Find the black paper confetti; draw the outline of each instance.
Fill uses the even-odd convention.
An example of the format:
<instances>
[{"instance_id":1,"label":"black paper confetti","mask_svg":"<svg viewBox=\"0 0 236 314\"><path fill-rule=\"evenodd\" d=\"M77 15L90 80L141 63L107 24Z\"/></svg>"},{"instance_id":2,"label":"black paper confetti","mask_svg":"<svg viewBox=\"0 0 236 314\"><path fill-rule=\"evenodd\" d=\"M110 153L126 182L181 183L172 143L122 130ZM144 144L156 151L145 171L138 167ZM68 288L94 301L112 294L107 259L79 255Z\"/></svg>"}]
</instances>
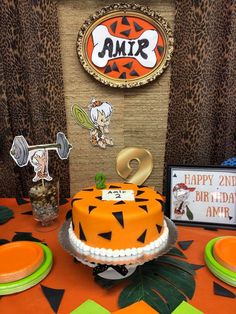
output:
<instances>
[{"instance_id":1,"label":"black paper confetti","mask_svg":"<svg viewBox=\"0 0 236 314\"><path fill-rule=\"evenodd\" d=\"M219 284L215 282L213 282L213 286L214 292L215 295L224 296L222 297L236 298L236 295L232 292L229 290L225 288Z\"/></svg>"},{"instance_id":2,"label":"black paper confetti","mask_svg":"<svg viewBox=\"0 0 236 314\"><path fill-rule=\"evenodd\" d=\"M69 202L68 201L66 198L60 198L59 203L59 205L63 205Z\"/></svg>"},{"instance_id":3,"label":"black paper confetti","mask_svg":"<svg viewBox=\"0 0 236 314\"><path fill-rule=\"evenodd\" d=\"M14 232L17 233L13 236L12 241L29 241L42 242L42 241L32 236L32 233L28 232Z\"/></svg>"},{"instance_id":4,"label":"black paper confetti","mask_svg":"<svg viewBox=\"0 0 236 314\"><path fill-rule=\"evenodd\" d=\"M193 242L193 240L188 240L190 241L178 241L178 243L182 250L186 250L190 247Z\"/></svg>"},{"instance_id":5,"label":"black paper confetti","mask_svg":"<svg viewBox=\"0 0 236 314\"><path fill-rule=\"evenodd\" d=\"M63 297L65 290L63 289L57 289L51 288L41 285L40 284L43 293L50 305L54 312L55 313L57 313Z\"/></svg>"},{"instance_id":6,"label":"black paper confetti","mask_svg":"<svg viewBox=\"0 0 236 314\"><path fill-rule=\"evenodd\" d=\"M20 214L24 215L33 215L33 212L31 211L27 211Z\"/></svg>"},{"instance_id":7,"label":"black paper confetti","mask_svg":"<svg viewBox=\"0 0 236 314\"><path fill-rule=\"evenodd\" d=\"M205 267L205 265L191 264L190 263L191 268L195 270L201 269L201 268Z\"/></svg>"},{"instance_id":8,"label":"black paper confetti","mask_svg":"<svg viewBox=\"0 0 236 314\"><path fill-rule=\"evenodd\" d=\"M0 239L0 245L1 245L11 242L9 240L5 239Z\"/></svg>"},{"instance_id":9,"label":"black paper confetti","mask_svg":"<svg viewBox=\"0 0 236 314\"><path fill-rule=\"evenodd\" d=\"M21 205L29 203L30 202L26 200L21 197L17 196L19 197L16 197L16 201L18 205Z\"/></svg>"}]
</instances>

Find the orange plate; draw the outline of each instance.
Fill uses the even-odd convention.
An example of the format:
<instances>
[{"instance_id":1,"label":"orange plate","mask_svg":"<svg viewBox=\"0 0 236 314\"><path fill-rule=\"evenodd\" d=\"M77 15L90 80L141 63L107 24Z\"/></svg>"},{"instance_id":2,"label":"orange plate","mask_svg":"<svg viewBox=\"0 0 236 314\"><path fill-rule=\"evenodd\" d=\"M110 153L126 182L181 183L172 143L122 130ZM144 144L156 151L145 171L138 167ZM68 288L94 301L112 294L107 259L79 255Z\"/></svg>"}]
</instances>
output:
<instances>
[{"instance_id":1,"label":"orange plate","mask_svg":"<svg viewBox=\"0 0 236 314\"><path fill-rule=\"evenodd\" d=\"M235 235L230 237L223 237L216 242L213 248L213 254L216 261L224 267L234 272L236 272L236 239Z\"/></svg>"},{"instance_id":2,"label":"orange plate","mask_svg":"<svg viewBox=\"0 0 236 314\"><path fill-rule=\"evenodd\" d=\"M35 242L23 241L17 241L15 242L8 243L0 246L0 283L12 282L23 278L33 273L42 263L44 259L44 252L41 246Z\"/></svg>"}]
</instances>

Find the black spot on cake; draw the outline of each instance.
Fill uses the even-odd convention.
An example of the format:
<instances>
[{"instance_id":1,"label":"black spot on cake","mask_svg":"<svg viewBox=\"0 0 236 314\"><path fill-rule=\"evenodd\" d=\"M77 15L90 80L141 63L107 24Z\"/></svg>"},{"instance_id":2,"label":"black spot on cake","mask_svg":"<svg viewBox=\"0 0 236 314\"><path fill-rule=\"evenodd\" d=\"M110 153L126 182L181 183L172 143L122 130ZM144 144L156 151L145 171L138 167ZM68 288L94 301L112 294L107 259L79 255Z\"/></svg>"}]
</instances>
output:
<instances>
[{"instance_id":1,"label":"black spot on cake","mask_svg":"<svg viewBox=\"0 0 236 314\"><path fill-rule=\"evenodd\" d=\"M115 61L112 66L112 71L120 72L118 67Z\"/></svg>"},{"instance_id":2,"label":"black spot on cake","mask_svg":"<svg viewBox=\"0 0 236 314\"><path fill-rule=\"evenodd\" d=\"M75 201L82 200L82 198L74 198L73 200L72 198L71 205L72 209L73 208L73 204Z\"/></svg>"},{"instance_id":3,"label":"black spot on cake","mask_svg":"<svg viewBox=\"0 0 236 314\"><path fill-rule=\"evenodd\" d=\"M105 239L110 240L111 240L112 234L111 230L110 232L102 233L100 233L97 235Z\"/></svg>"},{"instance_id":4,"label":"black spot on cake","mask_svg":"<svg viewBox=\"0 0 236 314\"><path fill-rule=\"evenodd\" d=\"M99 197L95 197L97 198L95 199L102 200L102 196L97 196Z\"/></svg>"},{"instance_id":5,"label":"black spot on cake","mask_svg":"<svg viewBox=\"0 0 236 314\"><path fill-rule=\"evenodd\" d=\"M156 227L159 233L161 232L163 226L156 224Z\"/></svg>"},{"instance_id":6,"label":"black spot on cake","mask_svg":"<svg viewBox=\"0 0 236 314\"><path fill-rule=\"evenodd\" d=\"M138 185L137 184L138 188L143 188L148 186L142 185Z\"/></svg>"},{"instance_id":7,"label":"black spot on cake","mask_svg":"<svg viewBox=\"0 0 236 314\"><path fill-rule=\"evenodd\" d=\"M125 202L124 201L120 201L115 203L114 204L114 205L118 205L125 204Z\"/></svg>"},{"instance_id":8,"label":"black spot on cake","mask_svg":"<svg viewBox=\"0 0 236 314\"><path fill-rule=\"evenodd\" d=\"M116 32L117 22L118 21L115 22L111 24L111 28L114 34Z\"/></svg>"},{"instance_id":9,"label":"black spot on cake","mask_svg":"<svg viewBox=\"0 0 236 314\"><path fill-rule=\"evenodd\" d=\"M138 190L136 196L138 196L144 193L145 191Z\"/></svg>"},{"instance_id":10,"label":"black spot on cake","mask_svg":"<svg viewBox=\"0 0 236 314\"><path fill-rule=\"evenodd\" d=\"M124 25L130 25L130 24L126 16L123 16L122 19L121 23Z\"/></svg>"},{"instance_id":11,"label":"black spot on cake","mask_svg":"<svg viewBox=\"0 0 236 314\"><path fill-rule=\"evenodd\" d=\"M93 191L93 188L89 188L88 189L84 189L81 191Z\"/></svg>"},{"instance_id":12,"label":"black spot on cake","mask_svg":"<svg viewBox=\"0 0 236 314\"><path fill-rule=\"evenodd\" d=\"M110 73L112 70L110 65L107 65L105 68L104 73L107 74L105 73Z\"/></svg>"},{"instance_id":13,"label":"black spot on cake","mask_svg":"<svg viewBox=\"0 0 236 314\"><path fill-rule=\"evenodd\" d=\"M89 210L89 214L90 214L92 210L96 208L98 206L94 206L90 205L88 209Z\"/></svg>"},{"instance_id":14,"label":"black spot on cake","mask_svg":"<svg viewBox=\"0 0 236 314\"><path fill-rule=\"evenodd\" d=\"M123 212L121 211L117 212L112 212L113 216L115 217L122 227L124 227L124 225Z\"/></svg>"},{"instance_id":15,"label":"black spot on cake","mask_svg":"<svg viewBox=\"0 0 236 314\"><path fill-rule=\"evenodd\" d=\"M139 236L140 237L136 240L142 243L146 242L145 241L146 235L147 230L146 230Z\"/></svg>"},{"instance_id":16,"label":"black spot on cake","mask_svg":"<svg viewBox=\"0 0 236 314\"><path fill-rule=\"evenodd\" d=\"M109 189L110 188L116 188L121 189L121 187L119 186L110 185Z\"/></svg>"},{"instance_id":17,"label":"black spot on cake","mask_svg":"<svg viewBox=\"0 0 236 314\"><path fill-rule=\"evenodd\" d=\"M121 32L119 33L127 37L130 35L131 30L129 29Z\"/></svg>"},{"instance_id":18,"label":"black spot on cake","mask_svg":"<svg viewBox=\"0 0 236 314\"><path fill-rule=\"evenodd\" d=\"M148 199L140 198L135 198L135 202L144 202L148 201Z\"/></svg>"},{"instance_id":19,"label":"black spot on cake","mask_svg":"<svg viewBox=\"0 0 236 314\"><path fill-rule=\"evenodd\" d=\"M141 208L147 212L148 212L148 209L146 205L140 205L142 206L138 206Z\"/></svg>"},{"instance_id":20,"label":"black spot on cake","mask_svg":"<svg viewBox=\"0 0 236 314\"><path fill-rule=\"evenodd\" d=\"M70 219L71 217L72 219L72 210L71 209L67 212L66 216L66 220Z\"/></svg>"},{"instance_id":21,"label":"black spot on cake","mask_svg":"<svg viewBox=\"0 0 236 314\"><path fill-rule=\"evenodd\" d=\"M164 205L164 201L160 199L156 199L156 201L157 201L163 205Z\"/></svg>"},{"instance_id":22,"label":"black spot on cake","mask_svg":"<svg viewBox=\"0 0 236 314\"><path fill-rule=\"evenodd\" d=\"M133 62L130 62L124 65L124 67L128 69L131 69L132 67Z\"/></svg>"},{"instance_id":23,"label":"black spot on cake","mask_svg":"<svg viewBox=\"0 0 236 314\"><path fill-rule=\"evenodd\" d=\"M79 223L79 228L80 240L87 241L86 237L83 230L81 223Z\"/></svg>"},{"instance_id":24,"label":"black spot on cake","mask_svg":"<svg viewBox=\"0 0 236 314\"><path fill-rule=\"evenodd\" d=\"M161 204L162 208L162 211L164 211L164 205L165 205L164 201L160 199L156 199L156 201L157 201Z\"/></svg>"},{"instance_id":25,"label":"black spot on cake","mask_svg":"<svg viewBox=\"0 0 236 314\"><path fill-rule=\"evenodd\" d=\"M138 32L144 29L136 22L134 22L134 26L137 33Z\"/></svg>"}]
</instances>

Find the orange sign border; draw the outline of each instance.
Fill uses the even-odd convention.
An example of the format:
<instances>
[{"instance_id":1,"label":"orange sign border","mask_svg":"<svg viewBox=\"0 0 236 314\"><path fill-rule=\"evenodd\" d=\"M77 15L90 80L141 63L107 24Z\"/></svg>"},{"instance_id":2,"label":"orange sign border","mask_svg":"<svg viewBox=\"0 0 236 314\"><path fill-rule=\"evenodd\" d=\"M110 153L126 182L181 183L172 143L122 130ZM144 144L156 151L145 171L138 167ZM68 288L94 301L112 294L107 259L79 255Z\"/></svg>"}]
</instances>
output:
<instances>
[{"instance_id":1,"label":"orange sign border","mask_svg":"<svg viewBox=\"0 0 236 314\"><path fill-rule=\"evenodd\" d=\"M173 51L173 38L172 31L166 20L155 11L150 9L147 7L136 4L131 4L118 3L104 7L88 18L82 26L78 34L77 43L77 53L80 61L85 70L97 80L104 84L112 87L125 88L130 88L144 85L154 80L163 73L164 70L168 67ZM108 19L118 15L125 16L127 15L141 18L152 24L162 36L164 41L164 51L162 61L154 67L152 71L147 74L137 78L127 79L121 79L113 78L97 70L97 69L92 63L88 56L86 47L89 37L96 26Z\"/></svg>"}]
</instances>

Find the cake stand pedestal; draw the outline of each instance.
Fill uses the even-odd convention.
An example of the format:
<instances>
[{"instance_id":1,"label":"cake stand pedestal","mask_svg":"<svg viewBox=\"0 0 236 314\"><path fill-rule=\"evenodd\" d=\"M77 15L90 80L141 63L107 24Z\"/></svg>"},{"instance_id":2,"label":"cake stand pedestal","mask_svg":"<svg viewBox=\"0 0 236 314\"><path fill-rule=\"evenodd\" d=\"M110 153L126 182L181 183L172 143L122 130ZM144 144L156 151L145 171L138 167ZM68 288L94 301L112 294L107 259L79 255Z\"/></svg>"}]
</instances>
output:
<instances>
[{"instance_id":1,"label":"cake stand pedestal","mask_svg":"<svg viewBox=\"0 0 236 314\"><path fill-rule=\"evenodd\" d=\"M159 251L155 251L155 253L146 254L140 257L134 257L127 259L122 260L121 258L114 259L111 261L100 260L96 257L79 253L72 245L69 238L69 230L71 219L68 219L62 226L59 232L59 241L65 251L66 251L75 258L82 263L88 266L93 268L99 265L112 265L114 266L119 265L123 265L127 268L128 272L125 276L119 274L116 270L111 267L104 271L98 274L101 277L108 279L120 279L125 278L131 275L135 271L136 267L161 256L165 254L175 245L177 238L177 230L175 225L169 218L165 217L165 221L169 232L168 239L165 245L161 247Z\"/></svg>"}]
</instances>

